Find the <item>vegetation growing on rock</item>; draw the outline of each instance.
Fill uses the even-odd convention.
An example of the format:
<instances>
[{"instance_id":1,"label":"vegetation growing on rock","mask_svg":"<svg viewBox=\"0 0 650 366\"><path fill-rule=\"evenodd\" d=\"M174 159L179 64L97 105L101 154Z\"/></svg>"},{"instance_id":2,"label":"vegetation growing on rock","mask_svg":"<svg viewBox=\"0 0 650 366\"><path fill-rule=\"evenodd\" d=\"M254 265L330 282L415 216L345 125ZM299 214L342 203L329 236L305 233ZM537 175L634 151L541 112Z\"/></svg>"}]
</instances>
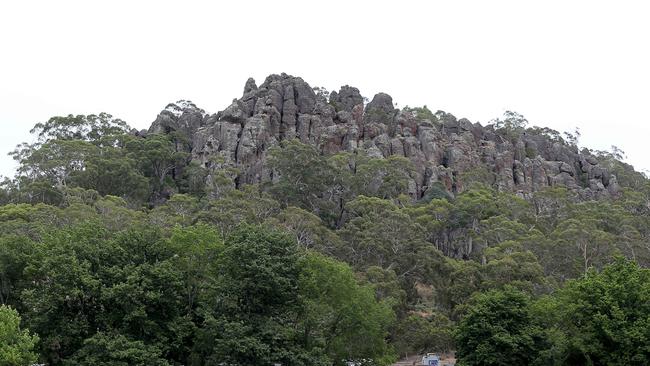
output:
<instances>
[{"instance_id":1,"label":"vegetation growing on rock","mask_svg":"<svg viewBox=\"0 0 650 366\"><path fill-rule=\"evenodd\" d=\"M223 111L210 116L187 100L172 104L160 113L148 131L132 131L124 122L109 115L55 117L35 126L36 143L19 145L13 155L20 165L16 178L2 182L0 194L0 303L9 306L15 332L26 335L25 356L53 365L97 364L160 365L243 365L258 361L288 365L338 364L348 359L371 359L384 366L401 354L456 349L462 364L546 364L648 364L648 271L650 260L650 182L620 160L621 154L577 149L576 136L531 126L524 117L512 111L485 127L427 107L395 109L388 94L380 94L367 103L356 88L346 86L336 93L312 88L301 79L282 74L269 76L259 87L249 79L242 96ZM495 351L504 357L488 362Z\"/></svg>"}]
</instances>

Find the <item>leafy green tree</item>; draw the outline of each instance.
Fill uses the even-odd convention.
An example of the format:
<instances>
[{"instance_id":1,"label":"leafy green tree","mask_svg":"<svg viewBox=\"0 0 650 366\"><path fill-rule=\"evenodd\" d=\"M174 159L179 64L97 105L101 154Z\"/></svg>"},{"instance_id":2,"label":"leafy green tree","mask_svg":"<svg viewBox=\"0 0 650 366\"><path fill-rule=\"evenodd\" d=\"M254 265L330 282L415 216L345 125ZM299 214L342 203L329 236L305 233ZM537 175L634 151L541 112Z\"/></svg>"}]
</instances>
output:
<instances>
[{"instance_id":1,"label":"leafy green tree","mask_svg":"<svg viewBox=\"0 0 650 366\"><path fill-rule=\"evenodd\" d=\"M28 285L21 290L21 301L25 311L26 324L42 337L41 352L44 361L54 365L65 363L75 357L76 352L85 347L85 341L95 336L99 332L116 332L126 337L154 347L162 352L162 357L171 361L183 363L187 361L195 328L192 317L188 317L188 277L187 268L180 266L174 255L174 247L170 246L161 238L159 229L132 229L115 234L103 228L96 221L81 224L47 233L35 247L24 270Z\"/></svg>"},{"instance_id":2,"label":"leafy green tree","mask_svg":"<svg viewBox=\"0 0 650 366\"><path fill-rule=\"evenodd\" d=\"M535 208L535 215L537 222L537 228L543 232L548 233L567 217L574 203L572 193L564 187L548 187L533 194L532 202Z\"/></svg>"},{"instance_id":3,"label":"leafy green tree","mask_svg":"<svg viewBox=\"0 0 650 366\"><path fill-rule=\"evenodd\" d=\"M360 196L348 205L353 217L349 220L341 231L341 236L349 245L348 261L358 268L363 269L373 266L377 266L394 270L400 278L407 276L415 276L422 263L417 260L419 251L427 245L423 239L423 230L418 224L410 224L408 215L400 211L397 206L390 202L379 198Z\"/></svg>"},{"instance_id":4,"label":"leafy green tree","mask_svg":"<svg viewBox=\"0 0 650 366\"><path fill-rule=\"evenodd\" d=\"M332 172L325 158L312 146L301 143L295 139L284 141L281 147L270 148L268 162L269 166L279 174L279 181L271 187L271 191L277 199L286 205L292 205L306 208L313 212L319 212L321 193L328 191L332 178Z\"/></svg>"},{"instance_id":5,"label":"leafy green tree","mask_svg":"<svg viewBox=\"0 0 650 366\"><path fill-rule=\"evenodd\" d=\"M574 277L581 273L586 273L592 266L597 265L600 267L612 253L614 248L615 236L607 232L599 225L599 221L593 217L589 218L586 217L581 219L568 219L561 223L551 235L554 240L556 257L560 263L566 263L566 268L573 268L575 272L568 274L568 277ZM572 262L567 263L567 260Z\"/></svg>"},{"instance_id":6,"label":"leafy green tree","mask_svg":"<svg viewBox=\"0 0 650 366\"><path fill-rule=\"evenodd\" d=\"M118 119L107 113L101 113L98 115L78 115L58 116L50 118L47 122L41 123L37 123L30 132L36 135L39 141L42 142L53 140L79 140L97 143L108 137L121 135L128 132L129 126L122 120Z\"/></svg>"},{"instance_id":7,"label":"leafy green tree","mask_svg":"<svg viewBox=\"0 0 650 366\"><path fill-rule=\"evenodd\" d=\"M391 305L394 310L397 311L402 310L406 305L407 292L402 289L400 280L394 270L390 269L386 269L376 266L372 266L367 268L363 274L366 281L374 287L375 293L375 297L379 300Z\"/></svg>"},{"instance_id":8,"label":"leafy green tree","mask_svg":"<svg viewBox=\"0 0 650 366\"><path fill-rule=\"evenodd\" d=\"M0 304L5 304L18 305L19 292L22 287L21 282L25 282L23 272L27 265L29 253L34 249L34 244L28 237L15 235L0 235Z\"/></svg>"},{"instance_id":9,"label":"leafy green tree","mask_svg":"<svg viewBox=\"0 0 650 366\"><path fill-rule=\"evenodd\" d=\"M410 216L412 220L424 228L426 240L434 244L436 248L447 255L451 255L451 249L448 245L448 234L451 229L450 224L450 220L453 210L453 204L444 199L433 199L425 204L405 208L405 212Z\"/></svg>"},{"instance_id":10,"label":"leafy green tree","mask_svg":"<svg viewBox=\"0 0 650 366\"><path fill-rule=\"evenodd\" d=\"M13 182L7 178L0 176L0 205L5 205L11 202L13 197L12 190Z\"/></svg>"},{"instance_id":11,"label":"leafy green tree","mask_svg":"<svg viewBox=\"0 0 650 366\"><path fill-rule=\"evenodd\" d=\"M123 335L115 332L108 333L102 332L98 332L97 334L85 340L82 348L75 353L73 357L65 362L65 365L80 365L117 366L146 366L150 365L159 366L167 366L171 364L162 357L160 349L154 346L148 345L140 341L134 341L130 340Z\"/></svg>"},{"instance_id":12,"label":"leafy green tree","mask_svg":"<svg viewBox=\"0 0 650 366\"><path fill-rule=\"evenodd\" d=\"M436 312L430 314L418 313L411 314L400 322L396 331L396 346L403 355L409 355L436 352L442 353L451 351L454 347L453 338L453 324L447 317L440 313Z\"/></svg>"},{"instance_id":13,"label":"leafy green tree","mask_svg":"<svg viewBox=\"0 0 650 366\"><path fill-rule=\"evenodd\" d=\"M278 212L280 204L270 197L268 193L259 190L259 186L247 185L240 190L230 190L218 199L209 201L206 207L202 210L198 216L200 222L207 223L218 227L224 239L230 235L240 224L260 224Z\"/></svg>"},{"instance_id":14,"label":"leafy green tree","mask_svg":"<svg viewBox=\"0 0 650 366\"><path fill-rule=\"evenodd\" d=\"M73 233L69 238L59 234L45 237L44 243L32 257L25 271L33 285L22 290L21 297L27 311L25 315L29 327L41 336L41 353L48 363L59 364L63 358L69 356L82 345L84 339L90 336L96 326L94 319L100 312L100 298L101 282L92 275L91 264L86 257L92 249L92 239L96 234L81 241L81 232ZM75 246L80 250L79 256L72 250ZM98 261L103 256L94 253ZM75 238L73 244L71 237Z\"/></svg>"},{"instance_id":15,"label":"leafy green tree","mask_svg":"<svg viewBox=\"0 0 650 366\"><path fill-rule=\"evenodd\" d=\"M20 165L18 172L32 194L43 198L51 196L52 203L65 202L65 188L72 184L74 176L85 169L86 161L93 155L97 154L98 148L89 142L81 140L51 140L37 146L25 146L19 151L14 152L14 159L18 161ZM42 188L49 188L49 193ZM42 183L46 187L41 187Z\"/></svg>"},{"instance_id":16,"label":"leafy green tree","mask_svg":"<svg viewBox=\"0 0 650 366\"><path fill-rule=\"evenodd\" d=\"M27 329L21 329L20 325L21 319L17 311L4 305L0 305L0 365L13 366L20 366L32 364L36 361L37 357L34 348L39 339L36 335L31 335Z\"/></svg>"},{"instance_id":17,"label":"leafy green tree","mask_svg":"<svg viewBox=\"0 0 650 366\"><path fill-rule=\"evenodd\" d=\"M334 231L325 226L319 217L305 210L295 207L288 207L276 215L266 220L265 223L272 226L281 227L294 235L299 245L305 248L312 249L318 252L342 259L344 250L342 241Z\"/></svg>"},{"instance_id":18,"label":"leafy green tree","mask_svg":"<svg viewBox=\"0 0 650 366\"><path fill-rule=\"evenodd\" d=\"M355 165L354 184L357 195L362 195L378 197L386 199L396 198L401 194L407 194L409 180L414 170L413 163L409 160L403 157L397 156L391 156L385 159L369 158L363 155L358 155L357 161Z\"/></svg>"},{"instance_id":19,"label":"leafy green tree","mask_svg":"<svg viewBox=\"0 0 650 366\"><path fill-rule=\"evenodd\" d=\"M529 298L523 293L511 288L506 288L499 291L495 290L482 294L477 295L473 300L467 313L459 323L455 337L457 348L456 355L459 365L469 366L474 365L530 365L538 358L540 353L546 346L542 328L535 324L531 311Z\"/></svg>"},{"instance_id":20,"label":"leafy green tree","mask_svg":"<svg viewBox=\"0 0 650 366\"><path fill-rule=\"evenodd\" d=\"M291 323L299 309L299 300L296 296L299 280L298 252L296 243L285 234L258 226L248 226L244 225L230 235L226 242L219 268L219 280L205 307L205 320L197 338L196 352L207 366L225 363L235 365L247 365L263 360L285 364L300 365L306 361L307 355L294 342L296 335Z\"/></svg>"},{"instance_id":21,"label":"leafy green tree","mask_svg":"<svg viewBox=\"0 0 650 366\"><path fill-rule=\"evenodd\" d=\"M312 146L303 144L294 139L283 143L283 147L275 147L270 151L269 165L279 173L279 181L271 187L271 192L283 203L308 209L318 215L332 227L340 227L344 221L347 203L359 195L387 198L396 198L401 194L408 194L408 184L414 170L412 162L404 157L393 156L386 158L371 158L361 151L353 153L341 153L326 157L322 155Z\"/></svg>"},{"instance_id":22,"label":"leafy green tree","mask_svg":"<svg viewBox=\"0 0 650 366\"><path fill-rule=\"evenodd\" d=\"M492 190L485 188L474 189L464 192L458 196L454 203L454 208L450 220L450 225L467 229L468 233L465 246L460 248L460 251L465 258L469 258L475 251L475 239L478 235L481 221L498 214L499 210Z\"/></svg>"},{"instance_id":23,"label":"leafy green tree","mask_svg":"<svg viewBox=\"0 0 650 366\"><path fill-rule=\"evenodd\" d=\"M212 227L204 224L198 224L187 228L175 227L169 240L168 244L175 254L173 258L173 262L183 275L185 289L184 293L187 300L186 307L188 314L192 314L196 312L201 295L205 293L213 283L215 279L216 263L218 263L224 246L220 233Z\"/></svg>"},{"instance_id":24,"label":"leafy green tree","mask_svg":"<svg viewBox=\"0 0 650 366\"><path fill-rule=\"evenodd\" d=\"M477 236L478 245L482 245L485 250L491 247L494 247L506 241L518 241L533 235L541 235L541 233L531 230L531 228L515 220L512 220L503 215L493 216L480 222L479 234ZM482 253L482 262L485 262L485 253Z\"/></svg>"},{"instance_id":25,"label":"leafy green tree","mask_svg":"<svg viewBox=\"0 0 650 366\"><path fill-rule=\"evenodd\" d=\"M125 141L125 145L128 157L138 162L139 168L144 175L150 179L154 200L160 199L163 192L166 187L175 187L173 174L178 166L184 166L189 154L183 150L178 150L172 136L163 134L151 134L144 138L132 137Z\"/></svg>"},{"instance_id":26,"label":"leafy green tree","mask_svg":"<svg viewBox=\"0 0 650 366\"><path fill-rule=\"evenodd\" d=\"M145 220L146 212L133 210L129 209L129 205L126 200L116 196L106 195L95 202L93 206L99 217L99 218L106 229L112 232L117 232L126 229L136 227L142 227L142 224Z\"/></svg>"},{"instance_id":27,"label":"leafy green tree","mask_svg":"<svg viewBox=\"0 0 650 366\"><path fill-rule=\"evenodd\" d=\"M187 226L194 224L198 219L198 215L201 207L197 198L193 196L185 194L174 194L167 200L164 203L150 211L148 220L158 227L172 227L176 225Z\"/></svg>"},{"instance_id":28,"label":"leafy green tree","mask_svg":"<svg viewBox=\"0 0 650 366\"><path fill-rule=\"evenodd\" d=\"M558 292L556 306L551 309L557 322L556 326L564 332L568 341L565 364L586 365L647 365L650 361L650 270L641 268L634 262L618 258L615 262L604 268L602 272L590 271L582 278L568 282L566 286Z\"/></svg>"},{"instance_id":29,"label":"leafy green tree","mask_svg":"<svg viewBox=\"0 0 650 366\"><path fill-rule=\"evenodd\" d=\"M38 141L33 144L22 143L12 154L15 160L20 163L17 181L26 189L22 199L30 202L67 203L67 187L79 187L96 190L103 195L110 194L123 197L136 202L141 202L147 195L147 180L137 169L136 161L127 157L123 148L125 140L129 140L126 123L107 114L103 113L99 115L54 117L44 123L37 124L32 131L37 137Z\"/></svg>"},{"instance_id":30,"label":"leafy green tree","mask_svg":"<svg viewBox=\"0 0 650 366\"><path fill-rule=\"evenodd\" d=\"M523 133L525 129L528 124L528 120L522 115L516 112L507 110L504 113L502 118L497 118L489 122L494 126L496 130L510 141L515 141Z\"/></svg>"},{"instance_id":31,"label":"leafy green tree","mask_svg":"<svg viewBox=\"0 0 650 366\"><path fill-rule=\"evenodd\" d=\"M481 267L483 281L481 285L482 289L500 289L506 286L511 286L527 292L531 294L538 294L546 291L547 283L542 268L534 254L524 248L522 244L514 241L506 241L496 246L485 250L486 264Z\"/></svg>"},{"instance_id":32,"label":"leafy green tree","mask_svg":"<svg viewBox=\"0 0 650 366\"><path fill-rule=\"evenodd\" d=\"M472 261L448 259L446 263L448 267L441 277L444 281L437 286L441 289L441 297L439 301L443 308L449 311L453 320L458 320L460 311L464 310L463 305L467 303L472 296L474 294L482 289L484 273L480 264L476 261Z\"/></svg>"},{"instance_id":33,"label":"leafy green tree","mask_svg":"<svg viewBox=\"0 0 650 366\"><path fill-rule=\"evenodd\" d=\"M379 365L385 365L394 360L394 354L386 342L389 326L394 322L394 314L388 303L376 301L374 288L358 284L354 274L348 265L317 254L308 254L301 261L302 268L299 284L299 291L304 307L299 326L299 337L304 343L304 347L310 350L323 350L331 362L337 364L344 359L355 360L372 359Z\"/></svg>"},{"instance_id":34,"label":"leafy green tree","mask_svg":"<svg viewBox=\"0 0 650 366\"><path fill-rule=\"evenodd\" d=\"M199 198L202 198L208 194L208 188L206 185L207 178L210 172L199 163L195 161L191 161L183 170L182 178L180 179L178 184L180 193L187 193Z\"/></svg>"},{"instance_id":35,"label":"leafy green tree","mask_svg":"<svg viewBox=\"0 0 650 366\"><path fill-rule=\"evenodd\" d=\"M74 183L79 186L89 189L94 189L101 195L112 195L122 197L129 201L137 204L143 202L148 198L149 190L149 184L147 179L138 169L138 162L127 155L123 148L118 148L110 146L102 148L94 155L87 159L83 170L76 175Z\"/></svg>"}]
</instances>

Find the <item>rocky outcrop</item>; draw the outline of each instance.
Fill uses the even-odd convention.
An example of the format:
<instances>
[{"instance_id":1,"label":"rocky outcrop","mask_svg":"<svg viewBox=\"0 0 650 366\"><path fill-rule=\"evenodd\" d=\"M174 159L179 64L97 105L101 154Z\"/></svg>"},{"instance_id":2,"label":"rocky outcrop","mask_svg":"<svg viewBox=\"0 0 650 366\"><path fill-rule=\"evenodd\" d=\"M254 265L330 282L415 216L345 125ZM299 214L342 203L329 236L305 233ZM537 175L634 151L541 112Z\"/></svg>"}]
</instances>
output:
<instances>
[{"instance_id":1,"label":"rocky outcrop","mask_svg":"<svg viewBox=\"0 0 650 366\"><path fill-rule=\"evenodd\" d=\"M524 197L547 186L567 186L587 199L615 195L619 192L616 177L598 163L596 158L547 134L530 129L514 137L505 134L491 125L485 126L441 112L424 116L416 110L395 108L390 94L378 93L364 107L364 99L357 88L345 86L327 96L314 91L303 79L285 74L269 76L259 87L252 78L246 82L243 95L217 114L208 115L191 103L182 101L168 106L157 118L149 129L150 133L184 132L190 138L191 156L210 172L208 185L212 177L227 170L234 186L246 183L260 183L272 179L272 173L266 164L268 149L283 140L296 138L326 154L363 149L368 155L381 158L397 155L409 158L417 169L411 179L412 194L415 199L423 196L430 187L442 185L451 194L459 193L472 181L481 181L504 191L514 192Z\"/></svg>"},{"instance_id":2,"label":"rocky outcrop","mask_svg":"<svg viewBox=\"0 0 650 366\"><path fill-rule=\"evenodd\" d=\"M173 131L180 131L188 136L192 136L198 129L204 125L206 115L204 110L198 108L192 101L181 100L177 102L168 104L165 109L161 111L149 129L147 133L169 133Z\"/></svg>"}]
</instances>

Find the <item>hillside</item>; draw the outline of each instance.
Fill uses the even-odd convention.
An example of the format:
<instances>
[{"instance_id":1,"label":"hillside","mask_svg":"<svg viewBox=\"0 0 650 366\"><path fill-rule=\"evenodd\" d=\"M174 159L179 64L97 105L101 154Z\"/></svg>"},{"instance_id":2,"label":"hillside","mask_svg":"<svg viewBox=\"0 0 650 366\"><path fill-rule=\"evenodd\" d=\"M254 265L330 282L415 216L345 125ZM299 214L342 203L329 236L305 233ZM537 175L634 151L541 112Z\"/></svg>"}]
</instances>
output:
<instances>
[{"instance_id":1,"label":"hillside","mask_svg":"<svg viewBox=\"0 0 650 366\"><path fill-rule=\"evenodd\" d=\"M367 101L355 87L345 86L334 92L312 87L299 78L284 74L270 76L259 86L249 78L242 97L212 116L189 101L172 103L159 113L148 130L138 131L109 114L56 116L33 126L34 142L20 144L12 154L20 166L15 177L0 183L0 318L9 325L0 330L0 364L104 365L344 365L346 361L385 366L405 356L429 352L454 353L460 364L565 365L596 364L644 365L650 363L650 270L650 180L621 161L620 151L605 152L578 148L578 136L529 125L523 116L512 111L484 126L424 107L395 108L389 95L381 93Z\"/></svg>"}]
</instances>

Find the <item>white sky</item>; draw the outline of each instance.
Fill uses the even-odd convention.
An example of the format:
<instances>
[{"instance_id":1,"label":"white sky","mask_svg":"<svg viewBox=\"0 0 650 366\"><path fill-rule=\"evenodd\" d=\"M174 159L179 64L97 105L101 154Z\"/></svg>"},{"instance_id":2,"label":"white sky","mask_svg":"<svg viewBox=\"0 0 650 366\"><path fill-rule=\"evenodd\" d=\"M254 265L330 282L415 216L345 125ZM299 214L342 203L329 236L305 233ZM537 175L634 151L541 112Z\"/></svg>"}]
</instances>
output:
<instances>
[{"instance_id":1,"label":"white sky","mask_svg":"<svg viewBox=\"0 0 650 366\"><path fill-rule=\"evenodd\" d=\"M637 170L650 169L650 60L650 3L646 1L377 1L174 1L4 1L0 2L0 175L11 175L15 164L5 153L20 142L30 139L28 129L53 115L109 112L138 128L147 128L166 103L187 98L211 113L225 108L232 99L241 95L246 78L253 76L259 85L268 74L284 72L303 77L310 85L336 89L344 83L358 87L366 97L381 91L391 94L399 106L423 104L483 123L510 109L522 113L534 124L568 132L579 126L582 132L581 145L604 150L614 144L623 149Z\"/></svg>"}]
</instances>

